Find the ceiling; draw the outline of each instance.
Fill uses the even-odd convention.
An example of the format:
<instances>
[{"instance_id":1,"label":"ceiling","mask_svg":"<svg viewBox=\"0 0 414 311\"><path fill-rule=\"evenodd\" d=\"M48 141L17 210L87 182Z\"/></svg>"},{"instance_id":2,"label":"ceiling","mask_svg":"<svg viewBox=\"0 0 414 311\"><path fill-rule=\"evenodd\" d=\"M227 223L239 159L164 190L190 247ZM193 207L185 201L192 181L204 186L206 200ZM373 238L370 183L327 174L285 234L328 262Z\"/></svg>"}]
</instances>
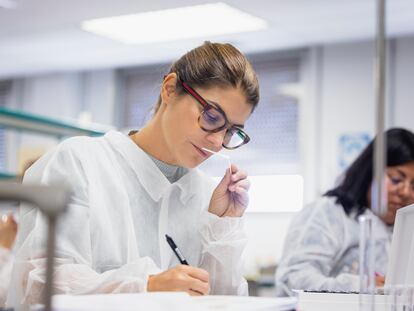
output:
<instances>
[{"instance_id":1,"label":"ceiling","mask_svg":"<svg viewBox=\"0 0 414 311\"><path fill-rule=\"evenodd\" d=\"M375 0L222 0L228 4L246 12L266 20L270 26L267 30L233 35L177 41L166 43L143 45L128 45L120 43L82 31L79 26L81 21L88 19L120 15L213 2L218 1L182 0L165 1L159 0L144 1L122 0L0 0L0 7L4 1L17 3L15 9L0 8L0 77L10 77L50 72L133 66L170 61L205 40L232 42L244 52L252 53L330 43L365 39L373 37L375 28ZM414 34L414 0L388 0L387 31L390 36L400 36ZM214 16L204 21L214 23Z\"/></svg>"}]
</instances>

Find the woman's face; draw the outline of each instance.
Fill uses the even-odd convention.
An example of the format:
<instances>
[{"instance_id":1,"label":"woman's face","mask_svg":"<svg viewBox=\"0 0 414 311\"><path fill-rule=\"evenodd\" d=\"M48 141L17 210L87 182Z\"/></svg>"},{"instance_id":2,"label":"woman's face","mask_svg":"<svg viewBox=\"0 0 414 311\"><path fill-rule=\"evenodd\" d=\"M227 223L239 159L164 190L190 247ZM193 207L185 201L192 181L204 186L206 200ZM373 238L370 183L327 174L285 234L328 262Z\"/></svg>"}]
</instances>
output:
<instances>
[{"instance_id":1,"label":"woman's face","mask_svg":"<svg viewBox=\"0 0 414 311\"><path fill-rule=\"evenodd\" d=\"M394 225L397 210L403 207L414 203L414 161L403 165L388 167L386 169L386 185L388 197L388 208L385 214L380 216L385 223L389 225Z\"/></svg>"},{"instance_id":2,"label":"woman's face","mask_svg":"<svg viewBox=\"0 0 414 311\"><path fill-rule=\"evenodd\" d=\"M222 145L226 129L216 133L209 133L201 129L198 123L198 119L202 110L202 106L191 96L186 93L174 96L168 103L162 117L162 124L165 140L168 146L171 158L174 159L175 164L184 167L191 168L195 167L212 155L202 149L203 147L217 152L222 149ZM238 88L228 87L224 88L214 87L206 89L198 88L194 88L196 92L202 96L205 100L218 106L224 111L230 123L244 126L252 111L252 105L246 102L246 98L242 91Z\"/></svg>"}]
</instances>

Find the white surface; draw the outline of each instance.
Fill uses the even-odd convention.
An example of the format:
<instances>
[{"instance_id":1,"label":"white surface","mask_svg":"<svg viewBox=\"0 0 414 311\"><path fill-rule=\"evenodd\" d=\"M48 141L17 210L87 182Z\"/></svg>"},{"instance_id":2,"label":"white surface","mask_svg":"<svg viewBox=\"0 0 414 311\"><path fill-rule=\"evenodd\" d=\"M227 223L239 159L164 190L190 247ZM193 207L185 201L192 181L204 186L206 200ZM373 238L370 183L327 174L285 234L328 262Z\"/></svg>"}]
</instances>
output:
<instances>
[{"instance_id":1,"label":"white surface","mask_svg":"<svg viewBox=\"0 0 414 311\"><path fill-rule=\"evenodd\" d=\"M279 298L255 297L231 296L199 296L197 297L193 297L193 301L197 302L197 305L208 310L237 311L275 311L290 310L296 307L297 300L295 297Z\"/></svg>"},{"instance_id":2,"label":"white surface","mask_svg":"<svg viewBox=\"0 0 414 311\"><path fill-rule=\"evenodd\" d=\"M361 0L342 1L338 0L263 0L259 1L237 0L227 0L226 3L249 14L264 19L270 26L267 30L231 35L203 37L169 43L129 46L82 31L79 24L84 20L187 6L207 3L205 0L179 0L169 1L161 0L145 1L111 0L106 1L94 0L83 1L79 0L66 1L60 0L26 0L17 2L17 8L11 10L3 9L0 13L0 76L9 76L29 73L92 68L106 68L116 66L138 65L168 61L207 39L233 42L245 52L256 52L372 38L375 30L375 1ZM390 35L405 35L414 33L414 19L412 15L414 4L413 0L388 0L387 29ZM214 22L215 16L206 16L202 23ZM169 25L160 25L165 29Z\"/></svg>"},{"instance_id":3,"label":"white surface","mask_svg":"<svg viewBox=\"0 0 414 311\"><path fill-rule=\"evenodd\" d=\"M358 294L348 294L326 293L310 293L299 291L298 304L297 310L304 311L361 311L359 308L359 300L360 298ZM375 311L388 311L389 309L391 297L380 295L375 295ZM362 310L370 310L369 305L370 297L364 294L361 298L364 303L365 309Z\"/></svg>"},{"instance_id":4,"label":"white surface","mask_svg":"<svg viewBox=\"0 0 414 311\"><path fill-rule=\"evenodd\" d=\"M179 292L175 293L161 292L156 293L128 294L90 295L77 296L61 295L53 296L53 311L112 311L116 310L129 311L151 310L152 311L206 311L210 310L225 311L276 311L289 310L295 307L297 300L296 298L269 298L253 297L231 296L212 296L192 297L185 293Z\"/></svg>"},{"instance_id":5,"label":"white surface","mask_svg":"<svg viewBox=\"0 0 414 311\"><path fill-rule=\"evenodd\" d=\"M183 311L198 310L203 311L206 309L201 308L192 300L188 294L181 292L174 293L168 292L160 293L127 294L117 294L95 295L80 295L78 296L62 295L53 296L52 307L54 311L111 311L117 310L128 311L139 311L143 310L148 311L161 311L165 310L172 311Z\"/></svg>"},{"instance_id":6,"label":"white surface","mask_svg":"<svg viewBox=\"0 0 414 311\"><path fill-rule=\"evenodd\" d=\"M414 204L397 211L396 222L395 220L394 229L391 247L390 259L387 271L385 286L386 287L393 285L414 285L414 268L413 264L414 260Z\"/></svg>"}]
</instances>

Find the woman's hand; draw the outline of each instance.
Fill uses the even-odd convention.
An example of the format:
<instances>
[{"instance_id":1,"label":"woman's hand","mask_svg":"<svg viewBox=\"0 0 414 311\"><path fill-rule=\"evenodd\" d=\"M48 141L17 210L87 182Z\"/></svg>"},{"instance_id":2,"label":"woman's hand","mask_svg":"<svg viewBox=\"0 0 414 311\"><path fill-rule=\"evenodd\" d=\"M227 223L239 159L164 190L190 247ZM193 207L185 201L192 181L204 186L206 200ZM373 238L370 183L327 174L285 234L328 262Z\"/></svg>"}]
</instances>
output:
<instances>
[{"instance_id":1,"label":"woman's hand","mask_svg":"<svg viewBox=\"0 0 414 311\"><path fill-rule=\"evenodd\" d=\"M17 224L12 215L13 214L7 214L9 215L4 215L0 216L0 246L9 249L11 249L17 233Z\"/></svg>"},{"instance_id":2,"label":"woman's hand","mask_svg":"<svg viewBox=\"0 0 414 311\"><path fill-rule=\"evenodd\" d=\"M235 165L231 165L231 172L228 168L224 177L214 191L211 199L208 211L220 217L241 217L248 205L249 198L248 197L248 192L250 185L246 172L239 170Z\"/></svg>"},{"instance_id":3,"label":"woman's hand","mask_svg":"<svg viewBox=\"0 0 414 311\"><path fill-rule=\"evenodd\" d=\"M380 275L376 275L375 277L376 287L383 287L385 283L385 277Z\"/></svg>"},{"instance_id":4,"label":"woman's hand","mask_svg":"<svg viewBox=\"0 0 414 311\"><path fill-rule=\"evenodd\" d=\"M208 272L202 269L186 265L179 265L159 274L152 275L148 278L147 291L183 291L195 296L198 295L205 295L209 294L210 289Z\"/></svg>"}]
</instances>

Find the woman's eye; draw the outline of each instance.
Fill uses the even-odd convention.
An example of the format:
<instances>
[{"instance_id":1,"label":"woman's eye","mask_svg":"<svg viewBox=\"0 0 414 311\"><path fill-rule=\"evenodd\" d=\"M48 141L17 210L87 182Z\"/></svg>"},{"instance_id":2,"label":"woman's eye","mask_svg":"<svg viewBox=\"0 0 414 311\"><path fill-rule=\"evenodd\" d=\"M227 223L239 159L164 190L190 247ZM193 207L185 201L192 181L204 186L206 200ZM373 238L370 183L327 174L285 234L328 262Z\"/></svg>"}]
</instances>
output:
<instances>
[{"instance_id":1,"label":"woman's eye","mask_svg":"<svg viewBox=\"0 0 414 311\"><path fill-rule=\"evenodd\" d=\"M219 117L217 115L207 112L205 114L206 121L210 122L211 123L215 123L219 121Z\"/></svg>"},{"instance_id":2,"label":"woman's eye","mask_svg":"<svg viewBox=\"0 0 414 311\"><path fill-rule=\"evenodd\" d=\"M401 183L402 181L402 179L398 178L396 178L390 177L391 183L395 185L397 185Z\"/></svg>"}]
</instances>

